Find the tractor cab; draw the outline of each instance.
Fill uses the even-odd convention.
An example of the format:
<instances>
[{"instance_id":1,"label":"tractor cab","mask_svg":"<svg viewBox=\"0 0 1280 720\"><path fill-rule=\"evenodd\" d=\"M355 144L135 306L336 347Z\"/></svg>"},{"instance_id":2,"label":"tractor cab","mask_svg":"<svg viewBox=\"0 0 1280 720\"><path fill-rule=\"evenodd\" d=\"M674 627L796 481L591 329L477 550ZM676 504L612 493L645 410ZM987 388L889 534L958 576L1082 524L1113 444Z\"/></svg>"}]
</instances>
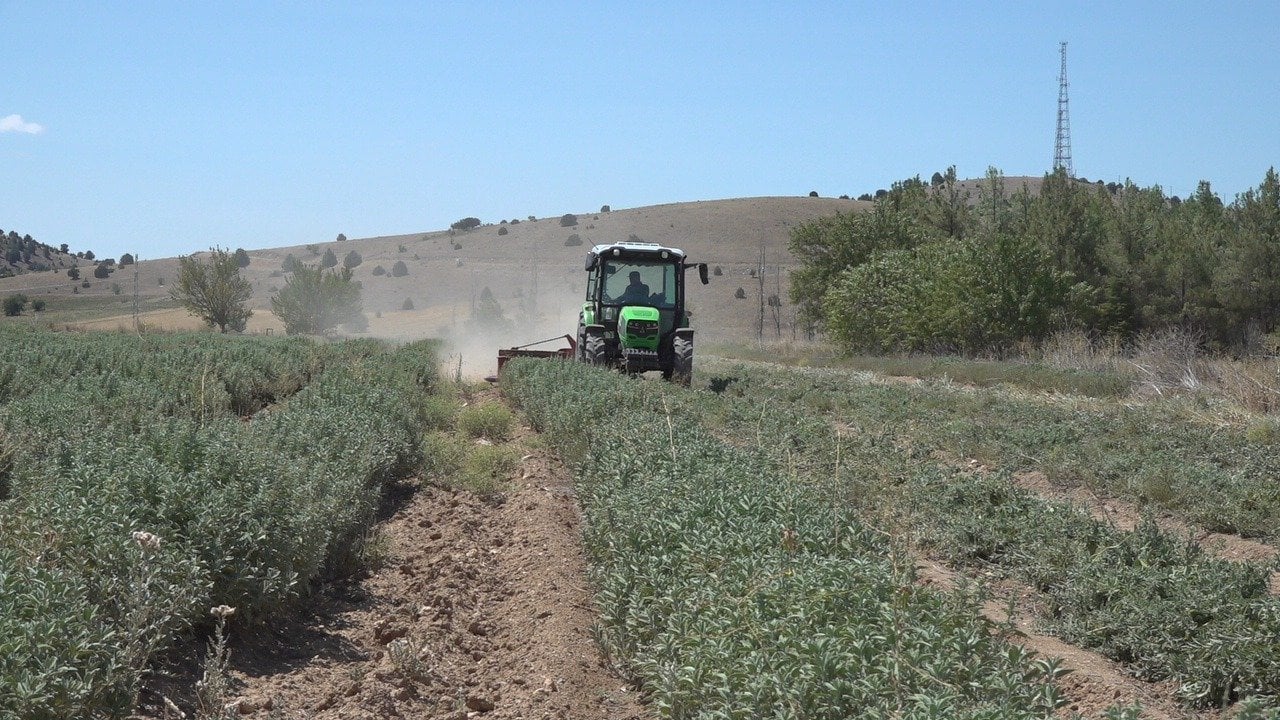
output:
<instances>
[{"instance_id":1,"label":"tractor cab","mask_svg":"<svg viewBox=\"0 0 1280 720\"><path fill-rule=\"evenodd\" d=\"M661 369L664 377L688 383L692 373L692 334L685 302L685 270L697 266L702 283L708 283L706 264L688 264L683 250L653 243L623 242L593 246L586 259L587 286L578 329L577 358L591 363L613 366L630 373Z\"/></svg>"}]
</instances>

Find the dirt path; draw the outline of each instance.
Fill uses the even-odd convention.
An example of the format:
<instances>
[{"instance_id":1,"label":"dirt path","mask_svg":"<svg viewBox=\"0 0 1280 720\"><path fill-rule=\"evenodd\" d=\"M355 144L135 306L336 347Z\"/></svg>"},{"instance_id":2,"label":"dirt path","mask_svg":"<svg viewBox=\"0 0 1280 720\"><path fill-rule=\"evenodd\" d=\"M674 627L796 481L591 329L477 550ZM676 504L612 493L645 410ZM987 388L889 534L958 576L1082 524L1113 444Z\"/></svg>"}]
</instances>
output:
<instances>
[{"instance_id":1,"label":"dirt path","mask_svg":"<svg viewBox=\"0 0 1280 720\"><path fill-rule=\"evenodd\" d=\"M568 471L546 451L528 450L521 462L518 485L499 502L487 502L469 493L426 484L404 486L402 505L380 528L388 546L383 567L361 581L325 589L310 617L254 635L233 637L231 664L236 689L231 699L242 717L371 719L376 718L464 719L469 718L648 718L636 694L603 665L590 632L594 619L580 539L579 520Z\"/></svg>"}]
</instances>

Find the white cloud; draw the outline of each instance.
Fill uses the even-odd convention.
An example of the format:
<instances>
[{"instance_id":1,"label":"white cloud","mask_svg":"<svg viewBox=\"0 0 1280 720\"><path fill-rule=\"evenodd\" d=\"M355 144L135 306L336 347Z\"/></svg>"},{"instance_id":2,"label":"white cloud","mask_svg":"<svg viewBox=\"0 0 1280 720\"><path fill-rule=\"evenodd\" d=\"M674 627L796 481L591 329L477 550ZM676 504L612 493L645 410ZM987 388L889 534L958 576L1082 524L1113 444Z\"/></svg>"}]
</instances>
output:
<instances>
[{"instance_id":1,"label":"white cloud","mask_svg":"<svg viewBox=\"0 0 1280 720\"><path fill-rule=\"evenodd\" d=\"M12 114L0 119L0 133L7 132L18 132L30 134L38 134L44 131L44 127L36 123L24 121L20 115L16 114Z\"/></svg>"}]
</instances>

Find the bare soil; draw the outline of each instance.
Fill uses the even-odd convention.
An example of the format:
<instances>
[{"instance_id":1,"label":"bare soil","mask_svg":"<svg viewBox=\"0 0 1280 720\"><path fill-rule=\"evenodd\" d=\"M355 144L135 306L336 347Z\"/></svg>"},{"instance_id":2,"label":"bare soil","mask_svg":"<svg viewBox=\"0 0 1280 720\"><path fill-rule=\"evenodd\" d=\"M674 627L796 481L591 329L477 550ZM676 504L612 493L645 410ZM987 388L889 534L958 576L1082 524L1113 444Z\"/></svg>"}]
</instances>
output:
<instances>
[{"instance_id":1,"label":"bare soil","mask_svg":"<svg viewBox=\"0 0 1280 720\"><path fill-rule=\"evenodd\" d=\"M251 632L235 632L233 618L230 663L234 692L225 700L243 717L364 719L383 718L461 719L468 718L648 718L636 692L607 668L591 635L594 617L580 537L580 520L568 471L545 450L526 450L513 489L498 500L415 480L399 489L400 502L378 531L387 544L385 562L365 578L325 587L307 615ZM170 683L179 706L190 715L195 701L188 689L195 686L194 662ZM158 690L144 694L144 716L176 717Z\"/></svg>"}]
</instances>

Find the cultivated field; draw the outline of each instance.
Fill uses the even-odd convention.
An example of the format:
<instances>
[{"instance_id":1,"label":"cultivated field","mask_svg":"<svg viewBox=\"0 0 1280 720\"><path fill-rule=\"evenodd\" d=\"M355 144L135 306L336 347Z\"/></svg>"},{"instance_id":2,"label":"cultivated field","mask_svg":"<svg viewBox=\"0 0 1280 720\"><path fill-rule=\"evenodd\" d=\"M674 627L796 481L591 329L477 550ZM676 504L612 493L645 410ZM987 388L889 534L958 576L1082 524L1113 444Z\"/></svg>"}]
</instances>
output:
<instances>
[{"instance_id":1,"label":"cultivated field","mask_svg":"<svg viewBox=\"0 0 1280 720\"><path fill-rule=\"evenodd\" d=\"M684 393L570 366L524 363L514 368L512 394L578 468L588 552L596 564L602 645L651 693L654 706L671 717L749 717L756 713L793 717L1032 717L1075 711L1121 717L1261 716L1280 689L1280 603L1274 582L1276 438L1225 419L1197 398L1136 402L896 380L863 373L717 361L701 364L698 392Z\"/></svg>"},{"instance_id":2,"label":"cultivated field","mask_svg":"<svg viewBox=\"0 0 1280 720\"><path fill-rule=\"evenodd\" d=\"M194 716L345 717L796 717L1272 717L1280 682L1280 583L1276 583L1276 435L1268 419L1195 392L1159 398L1130 394L1117 377L1005 365L1002 380L976 385L844 369L795 367L701 356L693 390L553 361L515 362L495 393L441 377L434 346L187 335L88 334L7 327L0 343L0 679L0 717L166 716L171 703Z\"/></svg>"}]
</instances>

